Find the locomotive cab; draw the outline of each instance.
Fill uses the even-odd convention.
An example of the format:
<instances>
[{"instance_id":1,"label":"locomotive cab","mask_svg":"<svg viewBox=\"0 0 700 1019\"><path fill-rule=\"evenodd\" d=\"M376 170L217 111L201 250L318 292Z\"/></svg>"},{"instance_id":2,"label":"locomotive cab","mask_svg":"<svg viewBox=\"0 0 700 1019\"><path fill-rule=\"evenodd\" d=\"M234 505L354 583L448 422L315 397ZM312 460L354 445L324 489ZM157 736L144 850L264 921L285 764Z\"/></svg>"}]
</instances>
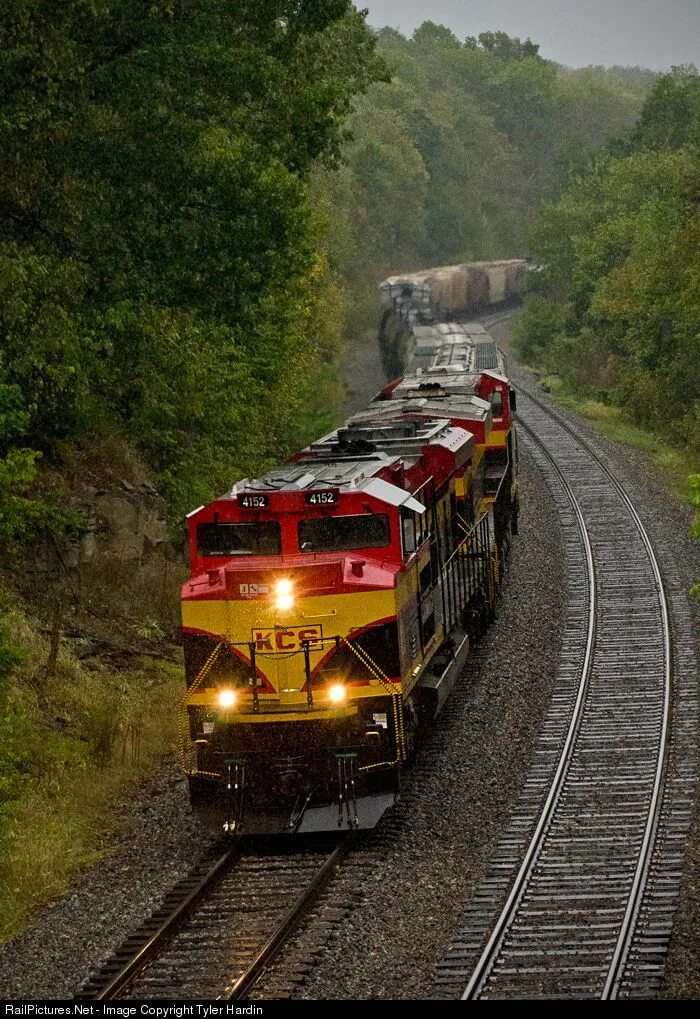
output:
<instances>
[{"instance_id":1,"label":"locomotive cab","mask_svg":"<svg viewBox=\"0 0 700 1019\"><path fill-rule=\"evenodd\" d=\"M221 823L235 824L237 805L224 803L214 777L228 787L231 767L245 773L248 830L262 822L252 819L255 809L278 808L272 827L291 825L301 803L308 803L298 823L306 831L317 801L334 803L339 767L353 789L384 787L393 803L399 729L391 703L402 686L395 603L398 576L404 560L399 507L408 504L415 513L425 512L422 504L391 483L367 474L367 460L345 462L343 474L357 483L335 488L303 465L292 465L266 483L245 484L189 517L191 580L183 587L183 616L189 733L190 781L197 788L196 800L226 815ZM355 802L350 820L359 825L376 823L375 799L360 810ZM359 769L384 771L383 783ZM384 469L391 465L388 457L380 456L376 465Z\"/></svg>"}]
</instances>

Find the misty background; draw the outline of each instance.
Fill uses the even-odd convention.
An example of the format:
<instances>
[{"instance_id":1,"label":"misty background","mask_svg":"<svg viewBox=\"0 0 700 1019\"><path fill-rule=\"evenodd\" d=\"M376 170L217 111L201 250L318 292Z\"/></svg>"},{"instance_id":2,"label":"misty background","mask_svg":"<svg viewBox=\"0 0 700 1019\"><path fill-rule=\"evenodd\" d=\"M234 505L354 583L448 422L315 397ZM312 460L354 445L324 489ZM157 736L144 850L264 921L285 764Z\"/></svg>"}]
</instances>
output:
<instances>
[{"instance_id":1,"label":"misty background","mask_svg":"<svg viewBox=\"0 0 700 1019\"><path fill-rule=\"evenodd\" d=\"M374 27L391 26L408 35L426 19L448 26L460 39L486 31L500 31L538 43L543 57L574 67L590 65L637 65L656 70L664 70L683 63L700 64L700 2L696 0L614 0L587 0L586 4L577 0L487 0L436 0L428 5L418 0L365 0L357 5L369 8L368 22Z\"/></svg>"}]
</instances>

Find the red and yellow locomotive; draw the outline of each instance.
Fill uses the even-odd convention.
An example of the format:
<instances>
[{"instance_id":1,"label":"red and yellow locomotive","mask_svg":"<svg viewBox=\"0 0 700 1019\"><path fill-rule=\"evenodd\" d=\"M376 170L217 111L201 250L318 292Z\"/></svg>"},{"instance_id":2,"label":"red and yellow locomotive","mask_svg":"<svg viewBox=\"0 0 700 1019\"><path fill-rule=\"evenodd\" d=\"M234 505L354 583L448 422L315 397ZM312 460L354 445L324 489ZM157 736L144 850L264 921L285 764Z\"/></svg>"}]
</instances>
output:
<instances>
[{"instance_id":1,"label":"red and yellow locomotive","mask_svg":"<svg viewBox=\"0 0 700 1019\"><path fill-rule=\"evenodd\" d=\"M395 798L401 766L412 756L421 728L437 714L460 673L470 646L490 620L517 512L516 449L512 415L513 399L501 354L481 327L438 326L418 337L412 372L384 388L368 408L261 479L240 481L224 496L188 516L191 576L181 592L187 684L183 752L194 804L214 826L230 831L307 832L344 827L372 827Z\"/></svg>"}]
</instances>

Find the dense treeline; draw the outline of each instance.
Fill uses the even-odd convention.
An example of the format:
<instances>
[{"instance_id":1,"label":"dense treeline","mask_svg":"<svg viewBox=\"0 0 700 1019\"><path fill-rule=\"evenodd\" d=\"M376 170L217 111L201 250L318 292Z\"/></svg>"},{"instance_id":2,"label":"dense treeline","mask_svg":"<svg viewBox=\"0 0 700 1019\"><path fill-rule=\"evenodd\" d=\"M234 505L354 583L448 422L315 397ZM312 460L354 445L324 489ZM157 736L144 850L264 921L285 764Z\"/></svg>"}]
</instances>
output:
<instances>
[{"instance_id":1,"label":"dense treeline","mask_svg":"<svg viewBox=\"0 0 700 1019\"><path fill-rule=\"evenodd\" d=\"M181 682L179 667L110 658L112 643L122 637L130 652L172 626L176 581L166 555L120 571L105 554L73 585L68 566L47 582L37 568L50 541L36 542L37 531L59 533L82 523L64 509L81 456L114 457L118 472L136 448L167 501L171 521L228 486L235 477L261 470L342 413L342 392L333 373L341 345L377 328L376 284L386 272L461 259L525 253L527 227L543 199L559 194L610 136L625 132L638 116L649 84L647 71L564 70L540 58L537 46L496 32L463 41L428 21L409 40L389 29L374 36L349 0L5 0L0 15L0 582L0 937L18 928L33 905L60 893L72 868L94 849L97 824L121 789L167 745Z\"/></svg>"},{"instance_id":2,"label":"dense treeline","mask_svg":"<svg viewBox=\"0 0 700 1019\"><path fill-rule=\"evenodd\" d=\"M576 389L623 408L640 424L657 429L700 455L700 78L695 68L681 67L658 79L633 130L612 144L575 178L559 198L543 207L532 235L533 249L543 271L532 275L533 283L520 325L520 347L524 355Z\"/></svg>"},{"instance_id":3,"label":"dense treeline","mask_svg":"<svg viewBox=\"0 0 700 1019\"><path fill-rule=\"evenodd\" d=\"M348 0L313 2L199 0L142 4L135 0L68 0L60 5L11 0L0 15L0 213L0 497L3 503L0 542L66 518L26 494L40 458L58 460L66 443L89 443L102 434L115 434L140 447L166 495L173 520L242 473L258 470L338 414L341 395L329 367L337 358L341 332L350 339L376 319L375 283L387 271L443 261L523 252L526 227L543 197L556 191L588 154L632 122L640 110L645 84L597 69L568 72L540 58L537 46L497 32L460 42L449 30L426 21L410 40L387 28L375 39Z\"/></svg>"},{"instance_id":4,"label":"dense treeline","mask_svg":"<svg viewBox=\"0 0 700 1019\"><path fill-rule=\"evenodd\" d=\"M394 73L391 83L377 83L357 103L349 125L354 137L345 150L346 161L339 173L324 177L316 184L331 211L330 256L350 295L347 336L354 343L361 328L376 324L376 282L389 272L468 259L521 255L527 251L526 231L543 199L559 192L566 183L609 138L628 129L639 114L652 74L635 69L627 76L597 68L567 70L541 58L536 44L493 31L461 42L449 29L426 21L410 39L389 28L378 32L378 50Z\"/></svg>"},{"instance_id":5,"label":"dense treeline","mask_svg":"<svg viewBox=\"0 0 700 1019\"><path fill-rule=\"evenodd\" d=\"M355 96L384 74L371 33L349 0L152 0L65 0L61 3L7 0L0 14L0 494L3 504L2 539L31 525L38 507L17 497L34 473L38 453L55 458L62 442L85 442L108 430L138 444L159 478L176 515L231 481L235 471L282 453L312 365L328 335L320 324L334 293L319 241L320 226L309 201L307 181L311 168L333 163L343 142L342 124Z\"/></svg>"},{"instance_id":6,"label":"dense treeline","mask_svg":"<svg viewBox=\"0 0 700 1019\"><path fill-rule=\"evenodd\" d=\"M137 655L144 642L152 657L174 614L177 574L165 556L125 566L105 555L77 573L66 561L64 531L84 518L70 513L72 464L93 457L95 484L119 484L131 457L159 484L172 521L246 472L287 453L314 375L337 339L337 287L323 257L320 220L309 197L310 170L334 164L344 140L343 125L355 96L385 74L371 33L349 0L7 0L0 9L0 599L0 939L17 930L34 904L61 893L72 868L93 853L114 800L169 744L182 682L178 666ZM119 659L120 640L131 654Z\"/></svg>"}]
</instances>

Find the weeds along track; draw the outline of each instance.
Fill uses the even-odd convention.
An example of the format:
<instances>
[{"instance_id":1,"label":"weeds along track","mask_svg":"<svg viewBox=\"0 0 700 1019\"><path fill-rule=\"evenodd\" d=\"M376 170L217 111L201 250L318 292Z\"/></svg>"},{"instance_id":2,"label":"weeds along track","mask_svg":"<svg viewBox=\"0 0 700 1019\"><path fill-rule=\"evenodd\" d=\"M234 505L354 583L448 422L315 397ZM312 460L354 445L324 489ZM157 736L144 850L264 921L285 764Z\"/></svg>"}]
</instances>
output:
<instances>
[{"instance_id":1,"label":"weeds along track","mask_svg":"<svg viewBox=\"0 0 700 1019\"><path fill-rule=\"evenodd\" d=\"M192 872L169 892L160 908L130 937L90 980L79 996L80 1000L196 998L241 999L255 986L276 954L296 930L351 846L351 835L341 835L335 838L326 837L285 849L274 844L218 842Z\"/></svg>"},{"instance_id":2,"label":"weeds along track","mask_svg":"<svg viewBox=\"0 0 700 1019\"><path fill-rule=\"evenodd\" d=\"M520 428L550 487L562 521L569 596L561 660L552 701L521 796L483 882L468 909L464 927L437 969L436 997L598 997L653 996L659 989L679 889L683 844L690 820L689 786L693 780L687 754L678 748L692 737L693 710L673 686L687 685L693 669L690 639L675 633L655 552L635 507L607 464L563 417L531 394L518 391Z\"/></svg>"}]
</instances>

